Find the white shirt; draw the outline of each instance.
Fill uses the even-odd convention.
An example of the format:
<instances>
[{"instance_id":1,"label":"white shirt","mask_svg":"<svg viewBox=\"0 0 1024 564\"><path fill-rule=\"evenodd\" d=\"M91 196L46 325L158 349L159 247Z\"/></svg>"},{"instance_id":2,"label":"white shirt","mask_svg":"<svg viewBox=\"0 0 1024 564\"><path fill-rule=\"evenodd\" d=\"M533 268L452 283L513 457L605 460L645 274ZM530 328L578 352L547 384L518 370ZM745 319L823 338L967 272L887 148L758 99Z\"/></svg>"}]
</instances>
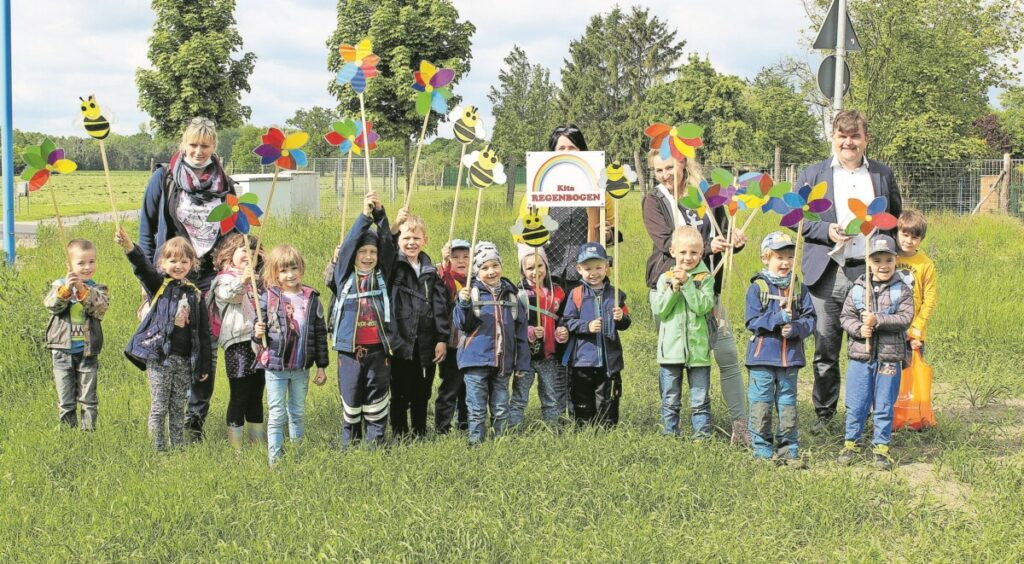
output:
<instances>
[{"instance_id":1,"label":"white shirt","mask_svg":"<svg viewBox=\"0 0 1024 564\"><path fill-rule=\"evenodd\" d=\"M844 168L840 163L838 157L833 156L831 165L833 173L833 193L838 225L843 229L855 218L854 214L850 211L848 203L849 199L858 199L867 204L873 200L875 194L868 168L868 161L865 156L862 163L857 169L850 171Z\"/></svg>"},{"instance_id":2,"label":"white shirt","mask_svg":"<svg viewBox=\"0 0 1024 564\"><path fill-rule=\"evenodd\" d=\"M661 194L669 204L669 207L673 213L674 225L676 228L688 225L683 215L675 198L664 185L658 184L657 188Z\"/></svg>"}]
</instances>

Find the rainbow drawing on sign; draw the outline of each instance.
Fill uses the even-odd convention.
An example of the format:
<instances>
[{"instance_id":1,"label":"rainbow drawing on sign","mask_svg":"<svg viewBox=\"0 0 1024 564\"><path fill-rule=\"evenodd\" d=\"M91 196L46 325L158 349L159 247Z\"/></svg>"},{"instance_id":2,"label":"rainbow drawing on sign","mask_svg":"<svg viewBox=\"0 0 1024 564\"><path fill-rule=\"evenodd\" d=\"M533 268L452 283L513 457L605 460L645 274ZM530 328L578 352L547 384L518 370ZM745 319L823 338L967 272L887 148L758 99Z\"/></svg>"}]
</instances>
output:
<instances>
[{"instance_id":1,"label":"rainbow drawing on sign","mask_svg":"<svg viewBox=\"0 0 1024 564\"><path fill-rule=\"evenodd\" d=\"M542 205L557 201L562 202L601 202L601 191L580 193L572 192L552 192L542 193L541 189L547 176L555 171L560 171L564 167L569 167L580 170L586 177L591 187L597 186L597 176L591 166L581 158L571 153L556 155L547 160L540 166L530 189L530 201L532 205Z\"/></svg>"}]
</instances>

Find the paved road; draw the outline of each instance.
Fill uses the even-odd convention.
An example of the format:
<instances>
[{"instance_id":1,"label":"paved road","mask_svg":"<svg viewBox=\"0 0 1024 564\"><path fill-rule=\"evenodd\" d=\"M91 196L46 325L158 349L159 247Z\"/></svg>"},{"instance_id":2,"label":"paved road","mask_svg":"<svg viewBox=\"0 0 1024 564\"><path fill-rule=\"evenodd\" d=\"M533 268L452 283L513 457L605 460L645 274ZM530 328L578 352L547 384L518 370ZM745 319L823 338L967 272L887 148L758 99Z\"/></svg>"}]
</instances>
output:
<instances>
[{"instance_id":1,"label":"paved road","mask_svg":"<svg viewBox=\"0 0 1024 564\"><path fill-rule=\"evenodd\" d=\"M18 246L34 246L37 232L40 225L56 225L56 219L51 218L37 221L31 221L15 222L14 231ZM65 226L72 226L85 221L100 223L113 221L113 212L90 214L62 218ZM119 211L119 216L122 221L138 219L139 210Z\"/></svg>"}]
</instances>

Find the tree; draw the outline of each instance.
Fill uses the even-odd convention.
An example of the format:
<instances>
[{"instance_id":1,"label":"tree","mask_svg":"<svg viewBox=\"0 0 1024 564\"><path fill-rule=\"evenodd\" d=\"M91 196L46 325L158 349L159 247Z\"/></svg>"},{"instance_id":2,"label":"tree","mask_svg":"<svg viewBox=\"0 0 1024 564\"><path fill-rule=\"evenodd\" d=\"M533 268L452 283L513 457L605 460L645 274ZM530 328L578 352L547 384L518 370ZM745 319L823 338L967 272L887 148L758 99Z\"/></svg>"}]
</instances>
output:
<instances>
[{"instance_id":1,"label":"tree","mask_svg":"<svg viewBox=\"0 0 1024 564\"><path fill-rule=\"evenodd\" d=\"M525 152L546 150L547 135L557 124L558 117L557 110L549 103L558 96L558 87L550 80L550 71L541 65L532 65L523 49L516 45L504 60L504 65L499 72L499 84L491 87L488 95L495 121L493 125L492 141L502 159L508 180L507 203L512 204L517 166L525 166Z\"/></svg>"},{"instance_id":2,"label":"tree","mask_svg":"<svg viewBox=\"0 0 1024 564\"><path fill-rule=\"evenodd\" d=\"M136 70L136 83L139 90L139 107L150 115L159 135L175 137L191 117L200 116L210 118L221 127L236 127L251 116L251 109L240 102L241 91L249 91L248 78L252 71L256 57L252 52L245 53L237 60L230 57L242 48L242 39L235 25L234 12L235 0L196 0L189 2L170 0L152 0L152 7L157 16L149 43L148 57L154 68Z\"/></svg>"},{"instance_id":3,"label":"tree","mask_svg":"<svg viewBox=\"0 0 1024 564\"><path fill-rule=\"evenodd\" d=\"M762 68L747 90L746 102L751 115L755 141L756 161L773 161L776 146L781 148L783 156L791 162L810 162L824 154L826 145L818 134L817 119L809 110L802 95L792 83L790 77L778 66Z\"/></svg>"},{"instance_id":4,"label":"tree","mask_svg":"<svg viewBox=\"0 0 1024 564\"><path fill-rule=\"evenodd\" d=\"M998 115L1003 128L1011 138L1011 150L1016 157L1024 153L1024 87L1014 86L1006 90L999 95L999 101L1003 109Z\"/></svg>"},{"instance_id":5,"label":"tree","mask_svg":"<svg viewBox=\"0 0 1024 564\"><path fill-rule=\"evenodd\" d=\"M418 139L424 118L415 112L414 72L422 59L441 67L454 68L456 76L454 84L470 70L471 39L476 27L468 21L460 21L458 12L450 0L338 0L338 26L326 43L329 49L328 70L338 72L343 63L337 48L343 43L354 44L366 36L372 39L375 53L380 56L379 75L369 81L365 94L367 118L384 139L402 139L404 144L404 164L406 172L411 170L410 152L412 139ZM339 111L354 117L359 115L358 98L349 86L342 86L332 81L327 89L339 99ZM435 133L439 117L435 113L428 122L427 135ZM461 99L456 95L448 104L452 108ZM406 190L411 180L406 174Z\"/></svg>"},{"instance_id":6,"label":"tree","mask_svg":"<svg viewBox=\"0 0 1024 564\"><path fill-rule=\"evenodd\" d=\"M1012 151L1013 145L1013 139L1002 126L998 115L994 113L990 113L975 120L973 124L978 130L978 135L985 143L989 151L989 156L996 157L1001 157L1004 153Z\"/></svg>"},{"instance_id":7,"label":"tree","mask_svg":"<svg viewBox=\"0 0 1024 564\"><path fill-rule=\"evenodd\" d=\"M260 158L252 151L257 147L262 144L262 136L265 130L247 124L239 128L231 150L232 157L231 164L229 171L233 170L241 172L255 172L260 170Z\"/></svg>"},{"instance_id":8,"label":"tree","mask_svg":"<svg viewBox=\"0 0 1024 564\"><path fill-rule=\"evenodd\" d=\"M308 158L326 158L339 156L338 149L327 142L324 137L325 132L331 131L332 124L336 119L336 113L331 109L315 106L308 110L302 109L297 110L294 116L285 121L287 126L309 133L309 140L304 147Z\"/></svg>"}]
</instances>

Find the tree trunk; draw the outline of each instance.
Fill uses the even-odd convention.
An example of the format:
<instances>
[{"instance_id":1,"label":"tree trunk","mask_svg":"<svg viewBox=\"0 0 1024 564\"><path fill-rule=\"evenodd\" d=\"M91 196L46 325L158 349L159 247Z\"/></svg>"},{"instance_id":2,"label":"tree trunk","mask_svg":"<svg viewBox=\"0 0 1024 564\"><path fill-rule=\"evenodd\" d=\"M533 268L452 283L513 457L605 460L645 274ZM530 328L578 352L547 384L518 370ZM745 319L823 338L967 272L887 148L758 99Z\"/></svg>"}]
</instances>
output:
<instances>
[{"instance_id":1,"label":"tree trunk","mask_svg":"<svg viewBox=\"0 0 1024 564\"><path fill-rule=\"evenodd\" d=\"M775 148L774 159L774 165L773 178L777 183L780 179L782 168L782 147L777 144Z\"/></svg>"},{"instance_id":2,"label":"tree trunk","mask_svg":"<svg viewBox=\"0 0 1024 564\"><path fill-rule=\"evenodd\" d=\"M648 187L646 176L646 168L643 164L639 149L634 149L633 153L634 161L634 169L637 175L639 185L642 192L646 192Z\"/></svg>"},{"instance_id":3,"label":"tree trunk","mask_svg":"<svg viewBox=\"0 0 1024 564\"><path fill-rule=\"evenodd\" d=\"M507 181L506 202L506 206L511 209L514 205L516 176L516 166L513 162L509 162L507 169Z\"/></svg>"}]
</instances>

